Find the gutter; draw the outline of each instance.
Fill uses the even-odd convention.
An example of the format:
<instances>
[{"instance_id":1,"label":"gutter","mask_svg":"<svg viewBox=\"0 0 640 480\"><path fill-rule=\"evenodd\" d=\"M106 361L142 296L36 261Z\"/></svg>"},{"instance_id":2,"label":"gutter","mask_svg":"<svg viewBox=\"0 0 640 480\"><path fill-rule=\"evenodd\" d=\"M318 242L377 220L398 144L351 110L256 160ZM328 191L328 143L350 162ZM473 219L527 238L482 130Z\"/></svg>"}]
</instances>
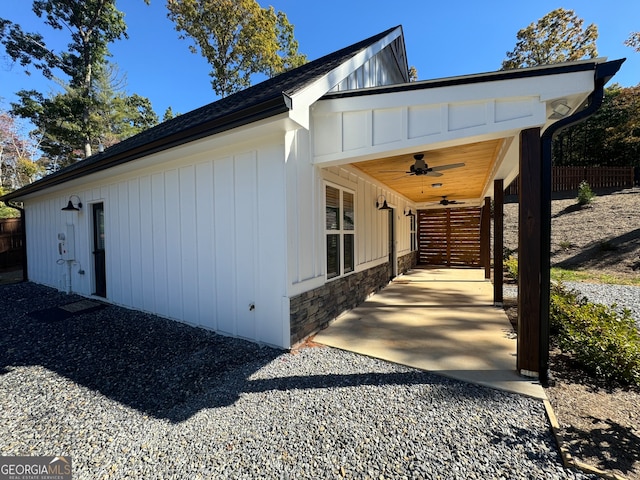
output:
<instances>
[{"instance_id":1,"label":"gutter","mask_svg":"<svg viewBox=\"0 0 640 480\"><path fill-rule=\"evenodd\" d=\"M604 85L617 73L625 59L617 60L595 65L594 81L595 87L581 110L550 125L543 133L541 137L542 162L541 171L542 176L540 197L541 205L541 266L540 287L541 291L540 300L540 315L539 376L541 384L546 387L549 383L549 338L550 308L550 290L551 286L550 277L551 223L552 177L552 150L553 140L556 134L565 129L586 120L596 112L602 104L604 96Z\"/></svg>"},{"instance_id":2,"label":"gutter","mask_svg":"<svg viewBox=\"0 0 640 480\"><path fill-rule=\"evenodd\" d=\"M27 257L26 232L26 217L24 208L18 206L9 201L3 202L8 206L17 210L20 212L21 226L21 232L23 240L22 245L22 257L23 283L28 281Z\"/></svg>"}]
</instances>

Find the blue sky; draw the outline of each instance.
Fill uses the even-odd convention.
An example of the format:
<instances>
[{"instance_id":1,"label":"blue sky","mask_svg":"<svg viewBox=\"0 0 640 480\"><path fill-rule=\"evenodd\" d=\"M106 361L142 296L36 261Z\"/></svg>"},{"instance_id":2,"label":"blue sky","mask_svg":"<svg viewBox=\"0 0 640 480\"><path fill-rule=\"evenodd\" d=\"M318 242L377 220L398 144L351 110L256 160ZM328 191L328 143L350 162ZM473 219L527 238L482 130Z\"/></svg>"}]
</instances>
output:
<instances>
[{"instance_id":1,"label":"blue sky","mask_svg":"<svg viewBox=\"0 0 640 480\"><path fill-rule=\"evenodd\" d=\"M595 23L599 30L598 47L599 55L611 59L628 58L613 81L625 86L634 86L640 83L640 54L622 44L632 31L640 31L640 0L630 0L600 2L588 0L519 2L514 0L438 2L419 0L387 2L352 0L273 0L272 2L260 1L263 6L270 4L286 13L295 30L301 52L314 59L397 25L403 25L409 65L417 67L419 80L477 73L498 70L506 55L516 45L516 32L558 7L571 9L588 24ZM165 0L151 0L151 7L141 0L117 0L118 8L125 12L129 38L111 45L112 60L127 77L127 92L149 97L155 110L161 117L168 105L176 112L185 113L217 99L210 86L208 63L204 58L189 52L187 40L179 40L173 25L166 17ZM55 88L55 84L46 80L36 70L29 78L19 65L13 65L2 49L0 53L0 96L5 109L17 90L33 88L46 93ZM5 1L0 2L0 16L21 24L26 31L39 31L47 40L52 32L31 12L31 0ZM67 37L56 34L53 49L59 51L66 45Z\"/></svg>"}]
</instances>

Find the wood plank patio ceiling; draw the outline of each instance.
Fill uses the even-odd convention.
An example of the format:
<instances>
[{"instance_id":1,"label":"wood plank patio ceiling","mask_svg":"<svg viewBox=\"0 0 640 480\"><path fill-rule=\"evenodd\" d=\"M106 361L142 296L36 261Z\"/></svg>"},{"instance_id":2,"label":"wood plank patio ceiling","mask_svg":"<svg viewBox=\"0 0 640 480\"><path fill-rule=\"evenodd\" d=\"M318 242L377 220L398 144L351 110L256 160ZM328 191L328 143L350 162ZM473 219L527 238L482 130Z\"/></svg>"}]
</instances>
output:
<instances>
[{"instance_id":1,"label":"wood plank patio ceiling","mask_svg":"<svg viewBox=\"0 0 640 480\"><path fill-rule=\"evenodd\" d=\"M424 153L424 159L428 166L432 167L456 163L465 163L464 167L442 171L442 176L438 177L409 175L405 173L415 161L412 154L408 154L355 163L353 165L365 173L417 203L438 201L443 196L447 196L449 200L464 199L474 199L481 200L485 185L491 174L503 141L502 139L487 141L451 147L437 150L418 151L414 153ZM437 188L431 187L435 183L441 183L443 187Z\"/></svg>"}]
</instances>

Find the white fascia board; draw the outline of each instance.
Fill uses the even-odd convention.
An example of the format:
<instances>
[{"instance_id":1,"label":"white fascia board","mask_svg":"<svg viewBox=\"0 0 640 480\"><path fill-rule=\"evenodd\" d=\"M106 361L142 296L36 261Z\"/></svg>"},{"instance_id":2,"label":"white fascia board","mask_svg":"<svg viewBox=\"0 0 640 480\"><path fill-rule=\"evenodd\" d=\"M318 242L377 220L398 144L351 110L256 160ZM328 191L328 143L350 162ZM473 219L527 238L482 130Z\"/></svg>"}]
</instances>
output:
<instances>
[{"instance_id":1,"label":"white fascia board","mask_svg":"<svg viewBox=\"0 0 640 480\"><path fill-rule=\"evenodd\" d=\"M543 77L526 78L502 80L472 84L448 86L424 89L365 95L330 99L317 102L313 108L315 113L319 114L377 109L457 103L470 103L489 100L513 100L529 98L544 102L552 99L590 94L594 87L594 81L593 72L576 72Z\"/></svg>"},{"instance_id":2,"label":"white fascia board","mask_svg":"<svg viewBox=\"0 0 640 480\"><path fill-rule=\"evenodd\" d=\"M316 101L332 89L337 84L394 41L400 36L402 32L400 26L388 35L355 55L345 62L315 81L310 85L303 89L290 95L283 93L286 104L290 107L289 117L303 128L309 129L310 121L309 119L310 115L309 109Z\"/></svg>"}]
</instances>

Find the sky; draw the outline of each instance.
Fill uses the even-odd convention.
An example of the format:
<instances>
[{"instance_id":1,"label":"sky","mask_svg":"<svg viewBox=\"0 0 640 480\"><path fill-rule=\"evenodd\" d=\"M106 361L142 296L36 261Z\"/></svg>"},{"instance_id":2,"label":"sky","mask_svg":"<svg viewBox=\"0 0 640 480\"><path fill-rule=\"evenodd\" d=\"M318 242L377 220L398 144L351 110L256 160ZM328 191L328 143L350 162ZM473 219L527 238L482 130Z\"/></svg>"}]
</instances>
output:
<instances>
[{"instance_id":1,"label":"sky","mask_svg":"<svg viewBox=\"0 0 640 480\"><path fill-rule=\"evenodd\" d=\"M640 54L623 44L632 31L640 31L640 0L610 0L605 2L590 0L520 2L516 0L465 0L438 2L427 0L397 0L393 2L382 2L375 0L275 0L268 2L260 0L262 6L272 5L277 10L283 11L294 26L300 52L312 60L398 25L403 26L409 66L416 66L419 80L424 80L499 70L507 52L515 48L517 32L558 7L573 10L584 22L584 26L595 23L599 32L597 43L599 56L627 60L612 81L626 87L640 85ZM149 98L156 113L161 117L168 106L176 113L185 113L218 99L211 88L208 63L205 58L188 50L189 40L181 40L166 15L165 0L152 0L149 7L141 0L117 0L117 7L125 13L129 39L118 41L111 45L112 60L126 77L126 91ZM35 71L28 77L21 66L13 63L0 45L0 107L6 109L15 98L14 93L22 89L35 89L43 93L51 93L57 86ZM54 51L61 51L68 42L68 37L47 27L31 10L31 0L0 0L0 17L20 24L25 31L41 33Z\"/></svg>"}]
</instances>

